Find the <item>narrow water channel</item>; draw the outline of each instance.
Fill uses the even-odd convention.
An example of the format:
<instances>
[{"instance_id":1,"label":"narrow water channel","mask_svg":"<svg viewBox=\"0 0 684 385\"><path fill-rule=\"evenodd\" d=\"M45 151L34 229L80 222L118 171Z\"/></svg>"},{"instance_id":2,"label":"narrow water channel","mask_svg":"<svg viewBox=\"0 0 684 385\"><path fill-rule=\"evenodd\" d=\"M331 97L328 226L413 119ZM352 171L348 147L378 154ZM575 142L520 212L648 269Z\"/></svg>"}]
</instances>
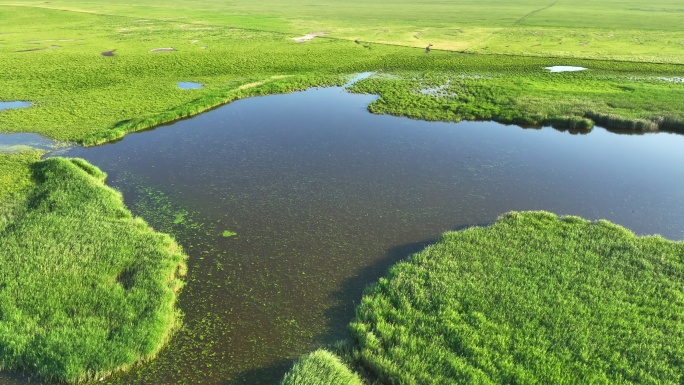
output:
<instances>
[{"instance_id":1,"label":"narrow water channel","mask_svg":"<svg viewBox=\"0 0 684 385\"><path fill-rule=\"evenodd\" d=\"M374 282L393 263L424 247L444 231L493 222L497 216L511 210L543 210L595 219L605 218L641 234L660 234L671 239L684 239L684 136L663 133L643 135L618 135L599 128L586 135L573 135L550 128L528 129L485 122L439 123L368 114L366 107L375 96L349 94L341 88L323 88L290 94L245 99L165 127L126 136L122 141L95 148L73 148L63 156L83 157L109 174L108 184L122 191L127 205L161 231L171 231L190 254L188 282L179 302L185 314L185 327L155 361L99 383L120 384L276 384L296 356L347 336L346 327L365 286ZM7 378L0 383L22 383Z\"/></svg>"}]
</instances>

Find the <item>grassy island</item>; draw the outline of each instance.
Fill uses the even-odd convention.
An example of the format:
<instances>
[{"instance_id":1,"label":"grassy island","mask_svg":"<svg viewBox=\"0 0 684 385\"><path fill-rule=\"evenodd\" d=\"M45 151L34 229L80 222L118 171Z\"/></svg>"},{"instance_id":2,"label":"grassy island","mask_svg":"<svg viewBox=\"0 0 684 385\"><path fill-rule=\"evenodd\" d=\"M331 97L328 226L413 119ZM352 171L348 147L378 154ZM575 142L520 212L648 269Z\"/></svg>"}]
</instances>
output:
<instances>
[{"instance_id":1,"label":"grassy island","mask_svg":"<svg viewBox=\"0 0 684 385\"><path fill-rule=\"evenodd\" d=\"M503 216L493 225L444 234L438 242L392 268L387 276L368 289L357 309L357 317L351 324L354 351L346 357L372 380L394 384L506 384L510 383L541 384L614 384L681 384L684 374L684 243L670 241L658 236L638 237L626 229L606 221L590 222L577 217L560 217L546 212L512 212ZM313 384L317 382L301 380L300 384Z\"/></svg>"},{"instance_id":2,"label":"grassy island","mask_svg":"<svg viewBox=\"0 0 684 385\"><path fill-rule=\"evenodd\" d=\"M170 237L155 232L141 219L132 217L123 204L121 195L104 184L105 173L81 159L54 158L40 161L40 152L0 155L0 196L6 204L0 207L0 368L27 371L48 380L77 382L104 376L155 356L179 323L179 314L175 307L177 293L183 284L180 278L185 272L185 255Z\"/></svg>"}]
</instances>

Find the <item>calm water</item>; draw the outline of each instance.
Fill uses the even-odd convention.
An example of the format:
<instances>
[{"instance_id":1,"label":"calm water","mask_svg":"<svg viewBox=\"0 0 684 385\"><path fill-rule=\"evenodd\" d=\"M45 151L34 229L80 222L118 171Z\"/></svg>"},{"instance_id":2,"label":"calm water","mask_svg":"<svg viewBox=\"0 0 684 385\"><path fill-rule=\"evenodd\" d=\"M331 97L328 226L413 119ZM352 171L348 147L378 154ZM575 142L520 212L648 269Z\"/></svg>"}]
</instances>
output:
<instances>
[{"instance_id":1,"label":"calm water","mask_svg":"<svg viewBox=\"0 0 684 385\"><path fill-rule=\"evenodd\" d=\"M203 88L203 85L199 83L193 82L179 82L177 85L179 88L189 90L195 89L199 89Z\"/></svg>"},{"instance_id":2,"label":"calm water","mask_svg":"<svg viewBox=\"0 0 684 385\"><path fill-rule=\"evenodd\" d=\"M276 384L295 356L347 336L346 328L364 287L378 279L391 264L422 248L445 230L490 223L509 210L545 210L593 219L606 218L642 234L659 233L671 239L684 239L684 137L669 134L619 135L597 128L587 135L573 135L550 128L528 129L483 122L435 123L368 114L366 107L375 97L349 94L337 87L290 94L246 99L156 130L129 135L120 142L90 149L74 148L65 155L85 158L109 173L109 184L123 191L127 205L160 230L173 232L190 255L188 284L180 298L186 326L154 362L102 382L129 384ZM237 237L222 237L224 230L235 232Z\"/></svg>"},{"instance_id":3,"label":"calm water","mask_svg":"<svg viewBox=\"0 0 684 385\"><path fill-rule=\"evenodd\" d=\"M31 103L30 102L22 101L14 101L4 102L0 101L0 110L10 109L25 108L30 107Z\"/></svg>"},{"instance_id":4,"label":"calm water","mask_svg":"<svg viewBox=\"0 0 684 385\"><path fill-rule=\"evenodd\" d=\"M39 149L49 151L53 151L58 147L62 147L66 145L46 138L40 135L31 133L16 133L12 134L0 134L0 153L15 152L30 149Z\"/></svg>"}]
</instances>

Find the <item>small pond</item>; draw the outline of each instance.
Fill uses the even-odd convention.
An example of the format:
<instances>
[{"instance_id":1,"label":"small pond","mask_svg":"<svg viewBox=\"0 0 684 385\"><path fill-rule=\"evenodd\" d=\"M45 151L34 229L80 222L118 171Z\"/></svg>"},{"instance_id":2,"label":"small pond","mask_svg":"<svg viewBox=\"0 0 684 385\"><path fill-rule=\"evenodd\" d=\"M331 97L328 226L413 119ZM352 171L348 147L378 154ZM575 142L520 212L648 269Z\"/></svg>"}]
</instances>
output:
<instances>
[{"instance_id":1,"label":"small pond","mask_svg":"<svg viewBox=\"0 0 684 385\"><path fill-rule=\"evenodd\" d=\"M584 67L570 66L552 66L550 67L545 67L545 70L546 69L553 73L560 72L573 72L586 70L588 69Z\"/></svg>"},{"instance_id":2,"label":"small pond","mask_svg":"<svg viewBox=\"0 0 684 385\"><path fill-rule=\"evenodd\" d=\"M180 88L186 90L199 89L203 88L203 85L199 83L191 82L180 82L176 85Z\"/></svg>"},{"instance_id":3,"label":"small pond","mask_svg":"<svg viewBox=\"0 0 684 385\"><path fill-rule=\"evenodd\" d=\"M26 101L12 101L6 102L0 101L0 110L26 108L31 106L31 103Z\"/></svg>"},{"instance_id":4,"label":"small pond","mask_svg":"<svg viewBox=\"0 0 684 385\"><path fill-rule=\"evenodd\" d=\"M323 88L290 94L245 99L155 130L128 135L119 142L93 148L73 148L65 155L85 158L109 173L109 184L121 190L129 207L159 230L172 232L190 255L188 283L180 297L185 327L155 361L102 381L108 384L276 384L296 356L347 336L346 328L365 286L377 280L394 263L421 249L445 231L475 225L487 225L509 210L545 210L593 219L606 218L642 234L659 233L671 239L684 239L684 137L665 133L642 135L618 135L597 127L587 135L573 135L550 128L528 129L488 122L440 123L369 114L366 107L376 97L350 94L339 88ZM6 377L0 383L26 383Z\"/></svg>"}]
</instances>

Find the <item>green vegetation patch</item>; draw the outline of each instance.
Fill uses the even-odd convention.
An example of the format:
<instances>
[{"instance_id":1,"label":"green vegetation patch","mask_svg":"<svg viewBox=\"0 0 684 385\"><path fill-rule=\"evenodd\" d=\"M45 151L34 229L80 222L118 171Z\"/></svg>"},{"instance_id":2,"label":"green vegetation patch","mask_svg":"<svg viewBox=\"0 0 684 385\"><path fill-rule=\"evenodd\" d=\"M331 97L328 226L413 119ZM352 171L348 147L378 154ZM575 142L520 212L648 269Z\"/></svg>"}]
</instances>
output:
<instances>
[{"instance_id":1,"label":"green vegetation patch","mask_svg":"<svg viewBox=\"0 0 684 385\"><path fill-rule=\"evenodd\" d=\"M507 124L516 124L528 126L552 125L556 128L586 130L597 124L610 129L645 131L665 130L684 132L684 112L681 108L681 102L684 98L684 84L665 80L650 71L649 65L640 66L607 62L577 62L590 68L585 72L551 73L543 68L554 61L548 59L492 57L494 56L475 56L461 59L464 66L461 70L447 69L428 71L402 71L361 80L352 87L353 92L378 94L382 97L368 106L372 113L384 113L418 119L448 121L473 120L492 120Z\"/></svg>"},{"instance_id":2,"label":"green vegetation patch","mask_svg":"<svg viewBox=\"0 0 684 385\"><path fill-rule=\"evenodd\" d=\"M0 202L8 202L13 197L27 188L32 187L31 170L31 165L39 160L42 153L39 151L27 151L25 152L2 154L0 152Z\"/></svg>"},{"instance_id":3,"label":"green vegetation patch","mask_svg":"<svg viewBox=\"0 0 684 385\"><path fill-rule=\"evenodd\" d=\"M637 237L629 231L606 221L590 222L577 217L559 217L545 212L511 213L502 216L494 225L447 233L435 244L392 268L387 276L366 292L350 330L358 343L360 361L382 383L405 384L512 384L639 383L682 384L684 376L684 243L669 241L659 236Z\"/></svg>"},{"instance_id":4,"label":"green vegetation patch","mask_svg":"<svg viewBox=\"0 0 684 385\"><path fill-rule=\"evenodd\" d=\"M357 374L353 372L334 354L324 349L320 349L298 360L282 380L281 385L328 385L332 384L339 385L362 385L363 383Z\"/></svg>"},{"instance_id":5,"label":"green vegetation patch","mask_svg":"<svg viewBox=\"0 0 684 385\"><path fill-rule=\"evenodd\" d=\"M19 2L28 6L0 5L1 32L0 101L29 100L32 107L0 111L0 132L35 132L51 138L92 146L119 139L126 134L202 113L213 107L251 96L290 92L316 86L341 85L346 74L378 70L402 79L425 75L423 87L437 76L450 79L448 99L414 93L421 84L390 82L360 84L357 91L379 93L383 98L371 106L372 111L436 120L490 119L521 124L552 123L570 128L586 128L590 120L602 125L656 129L684 126L681 105L684 83L678 82L684 69L684 37L674 31L635 30L614 34L628 37L612 56L606 49L617 44L610 31L598 29L576 31L574 26L540 27L529 24L540 12L524 20L524 28L513 22L549 4L535 0L517 4L485 7L479 2L410 5L406 0L397 1L399 8L373 4L373 12L398 12L386 29L377 30L377 19L372 18L373 29L352 28L351 21L369 12L368 4L355 8L347 4L290 8L297 13L340 15L340 7L350 12L341 20L320 20L305 29L296 26L300 19L285 13L271 18L255 13L236 15L237 8L212 0L200 7L194 2L179 2L175 8L150 0L137 4L114 2ZM416 25L410 20L419 8L434 14L441 26ZM576 65L590 68L581 74L551 74L542 68L555 65ZM497 17L468 26L454 26L451 20L455 14L468 19L496 13ZM292 38L314 31L331 31L306 43L296 43ZM276 10L274 3L241 2L244 9ZM189 92L178 87L179 82L199 82L205 87ZM572 43L560 45L555 41L572 29ZM579 58L631 60L631 62L584 60ZM520 43L506 48L512 34ZM501 38L490 38L494 28ZM434 43L428 55L423 48ZM640 44L647 36L652 44ZM72 10L43 9L47 6Z\"/></svg>"},{"instance_id":6,"label":"green vegetation patch","mask_svg":"<svg viewBox=\"0 0 684 385\"><path fill-rule=\"evenodd\" d=\"M24 196L22 203L2 210L0 218L9 217L0 228L0 369L25 370L51 380L74 382L97 378L155 356L179 322L179 314L175 307L177 293L183 284L179 277L185 274L185 257L176 243L168 236L154 232L143 220L133 217L125 208L120 194L104 185L105 173L81 159L54 158L39 162L35 153L24 154L0 155L0 168L13 168L11 175L25 185L23 189L13 189L11 194Z\"/></svg>"}]
</instances>

